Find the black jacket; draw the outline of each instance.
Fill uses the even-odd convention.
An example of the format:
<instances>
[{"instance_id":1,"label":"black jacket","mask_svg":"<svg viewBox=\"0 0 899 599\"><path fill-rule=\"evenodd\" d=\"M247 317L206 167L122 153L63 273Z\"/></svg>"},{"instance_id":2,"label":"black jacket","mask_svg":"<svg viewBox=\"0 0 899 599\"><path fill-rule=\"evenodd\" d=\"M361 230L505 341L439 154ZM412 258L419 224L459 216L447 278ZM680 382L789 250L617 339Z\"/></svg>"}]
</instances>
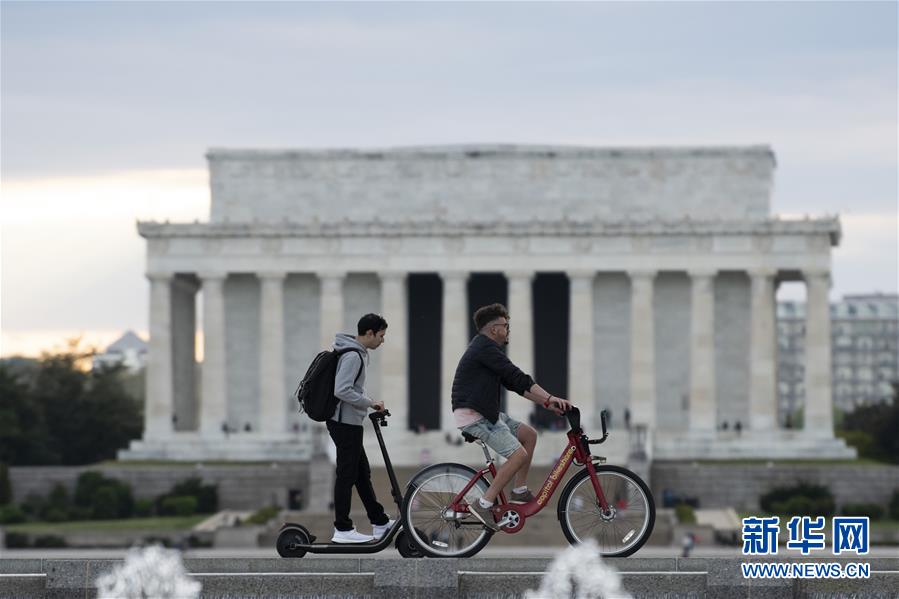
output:
<instances>
[{"instance_id":1,"label":"black jacket","mask_svg":"<svg viewBox=\"0 0 899 599\"><path fill-rule=\"evenodd\" d=\"M481 333L473 338L458 364L452 386L452 409L469 408L476 411L493 423L498 420L500 409L500 384L509 390L522 395L534 385L533 377L524 373L510 361L497 343Z\"/></svg>"}]
</instances>

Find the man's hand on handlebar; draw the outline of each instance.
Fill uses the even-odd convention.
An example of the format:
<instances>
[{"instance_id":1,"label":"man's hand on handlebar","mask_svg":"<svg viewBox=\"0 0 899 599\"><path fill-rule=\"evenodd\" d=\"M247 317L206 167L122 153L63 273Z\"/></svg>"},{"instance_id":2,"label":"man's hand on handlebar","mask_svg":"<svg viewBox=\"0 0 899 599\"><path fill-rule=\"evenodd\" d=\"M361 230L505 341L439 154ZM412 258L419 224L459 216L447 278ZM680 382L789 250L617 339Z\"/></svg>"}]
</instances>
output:
<instances>
[{"instance_id":1,"label":"man's hand on handlebar","mask_svg":"<svg viewBox=\"0 0 899 599\"><path fill-rule=\"evenodd\" d=\"M558 415L562 415L573 407L573 404L569 401L562 398L552 396L543 406Z\"/></svg>"},{"instance_id":2,"label":"man's hand on handlebar","mask_svg":"<svg viewBox=\"0 0 899 599\"><path fill-rule=\"evenodd\" d=\"M384 407L384 402L381 400L376 400L378 401L374 401L371 407L374 410L379 412L384 410L385 406Z\"/></svg>"}]
</instances>

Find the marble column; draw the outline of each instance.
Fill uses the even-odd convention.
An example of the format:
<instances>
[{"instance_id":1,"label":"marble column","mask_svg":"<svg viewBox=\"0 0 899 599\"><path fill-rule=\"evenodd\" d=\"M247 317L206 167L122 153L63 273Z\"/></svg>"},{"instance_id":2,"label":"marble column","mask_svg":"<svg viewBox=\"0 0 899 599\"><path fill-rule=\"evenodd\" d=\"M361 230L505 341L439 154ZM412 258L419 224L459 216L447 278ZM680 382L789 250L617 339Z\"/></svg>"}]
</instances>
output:
<instances>
[{"instance_id":1,"label":"marble column","mask_svg":"<svg viewBox=\"0 0 899 599\"><path fill-rule=\"evenodd\" d=\"M774 281L777 270L763 268L750 270L751 284L750 348L749 364L750 382L749 400L750 406L750 430L769 432L777 429L777 416L776 303Z\"/></svg>"},{"instance_id":2,"label":"marble column","mask_svg":"<svg viewBox=\"0 0 899 599\"><path fill-rule=\"evenodd\" d=\"M150 279L149 345L146 384L144 439L157 439L169 437L173 432L172 418L174 411L172 308L172 275L168 273L151 273L146 276Z\"/></svg>"},{"instance_id":3,"label":"marble column","mask_svg":"<svg viewBox=\"0 0 899 599\"><path fill-rule=\"evenodd\" d=\"M805 390L804 435L823 438L833 438L833 425L831 383L831 335L829 298L830 276L828 271L807 271L803 274L807 286L805 354Z\"/></svg>"},{"instance_id":4,"label":"marble column","mask_svg":"<svg viewBox=\"0 0 899 599\"><path fill-rule=\"evenodd\" d=\"M596 406L594 379L595 366L594 359L594 287L595 271L568 271L570 285L569 338L568 397L581 411L581 420L587 433L596 436L600 428Z\"/></svg>"},{"instance_id":5,"label":"marble column","mask_svg":"<svg viewBox=\"0 0 899 599\"><path fill-rule=\"evenodd\" d=\"M451 396L452 384L458 362L467 347L468 336L467 283L469 272L441 272L443 288L441 350L440 417L442 431L456 432L455 422L453 417Z\"/></svg>"},{"instance_id":6,"label":"marble column","mask_svg":"<svg viewBox=\"0 0 899 599\"><path fill-rule=\"evenodd\" d=\"M285 403L286 399L284 364L285 359L284 336L284 288L285 272L261 272L257 274L261 284L260 313L260 429L263 434L279 434L286 433Z\"/></svg>"},{"instance_id":7,"label":"marble column","mask_svg":"<svg viewBox=\"0 0 899 599\"><path fill-rule=\"evenodd\" d=\"M381 397L376 399L383 400L387 409L391 412L391 422L403 431L409 430L408 358L408 321L407 298L407 278L406 273L385 272L380 274L382 310L382 314L389 324L384 345L376 351L383 352L382 359Z\"/></svg>"},{"instance_id":8,"label":"marble column","mask_svg":"<svg viewBox=\"0 0 899 599\"><path fill-rule=\"evenodd\" d=\"M226 330L224 296L225 273L199 273L202 285L203 303L204 357L201 374L202 387L200 405L200 432L203 437L219 437L223 435L222 426L227 420L226 349L225 340Z\"/></svg>"},{"instance_id":9,"label":"marble column","mask_svg":"<svg viewBox=\"0 0 899 599\"><path fill-rule=\"evenodd\" d=\"M172 313L174 404L174 413L177 419L174 423L175 431L196 431L198 424L198 415L199 399L197 395L196 333L197 325L196 295L200 285L195 276L178 275L173 278L172 289Z\"/></svg>"},{"instance_id":10,"label":"marble column","mask_svg":"<svg viewBox=\"0 0 899 599\"><path fill-rule=\"evenodd\" d=\"M631 286L631 353L630 400L632 425L645 425L650 432L655 429L656 411L655 359L654 317L654 307L653 303L655 271L629 271Z\"/></svg>"},{"instance_id":11,"label":"marble column","mask_svg":"<svg viewBox=\"0 0 899 599\"><path fill-rule=\"evenodd\" d=\"M531 271L510 271L505 274L508 279L510 324L512 329L510 333L510 342L508 346L509 358L524 372L534 376L534 335L532 297L532 283L535 273ZM507 414L518 421L528 424L535 407L534 402L510 392L507 396Z\"/></svg>"},{"instance_id":12,"label":"marble column","mask_svg":"<svg viewBox=\"0 0 899 599\"><path fill-rule=\"evenodd\" d=\"M717 414L715 364L715 334L714 315L715 309L714 286L715 270L690 270L691 286L690 359L689 428L691 432L711 434L716 430Z\"/></svg>"},{"instance_id":13,"label":"marble column","mask_svg":"<svg viewBox=\"0 0 899 599\"><path fill-rule=\"evenodd\" d=\"M338 332L343 332L344 320L344 308L343 285L346 273L337 271L327 271L318 273L320 285L320 349L329 349L333 347L335 336Z\"/></svg>"}]
</instances>

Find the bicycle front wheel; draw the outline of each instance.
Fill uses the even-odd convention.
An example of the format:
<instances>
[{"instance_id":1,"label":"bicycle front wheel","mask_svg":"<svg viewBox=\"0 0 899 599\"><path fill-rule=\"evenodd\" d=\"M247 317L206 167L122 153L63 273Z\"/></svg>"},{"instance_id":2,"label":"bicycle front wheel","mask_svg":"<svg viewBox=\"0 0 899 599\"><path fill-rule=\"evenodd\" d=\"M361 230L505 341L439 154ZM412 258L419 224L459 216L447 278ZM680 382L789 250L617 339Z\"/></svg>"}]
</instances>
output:
<instances>
[{"instance_id":1,"label":"bicycle front wheel","mask_svg":"<svg viewBox=\"0 0 899 599\"><path fill-rule=\"evenodd\" d=\"M579 544L592 538L599 545L600 555L607 557L624 557L633 554L647 541L653 529L655 518L655 507L651 492L642 480L633 472L617 466L603 465L595 467L599 483L610 510L603 514L586 468L574 476L564 488L558 504L558 516L564 535L571 544Z\"/></svg>"},{"instance_id":2,"label":"bicycle front wheel","mask_svg":"<svg viewBox=\"0 0 899 599\"><path fill-rule=\"evenodd\" d=\"M470 557L480 551L489 541L493 533L468 512L454 512L449 505L478 473L473 469L462 464L447 463L433 465L417 473L409 484L404 499L403 509L404 527L411 541L427 555L433 557ZM482 477L464 495L465 503L470 504L479 499L490 487Z\"/></svg>"}]
</instances>

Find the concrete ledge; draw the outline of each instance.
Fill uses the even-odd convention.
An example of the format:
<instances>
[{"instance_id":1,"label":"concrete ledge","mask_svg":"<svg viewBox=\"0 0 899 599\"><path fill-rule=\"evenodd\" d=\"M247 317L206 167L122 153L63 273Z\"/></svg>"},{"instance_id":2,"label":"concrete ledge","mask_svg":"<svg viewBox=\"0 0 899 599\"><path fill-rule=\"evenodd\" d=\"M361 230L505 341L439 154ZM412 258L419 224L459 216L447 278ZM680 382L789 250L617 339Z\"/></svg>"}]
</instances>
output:
<instances>
[{"instance_id":1,"label":"concrete ledge","mask_svg":"<svg viewBox=\"0 0 899 599\"><path fill-rule=\"evenodd\" d=\"M0 574L0 598L13 597L20 599L43 599L46 595L46 576L43 574Z\"/></svg>"},{"instance_id":2,"label":"concrete ledge","mask_svg":"<svg viewBox=\"0 0 899 599\"><path fill-rule=\"evenodd\" d=\"M399 559L309 557L295 560L275 558L254 559L208 558L184 560L189 573L203 584L203 597L219 599L244 598L281 598L452 599L512 599L520 597L526 590L538 588L549 560L539 558ZM773 560L753 558L621 558L607 561L621 572L624 587L638 599L723 599L742 598L781 599L808 598L825 599L870 597L896 599L899 595L899 558L825 558L815 559L793 557ZM0 598L49 599L96 596L94 585L97 578L120 561L93 559L0 559ZM871 577L867 580L847 580L743 579L739 563L750 562L862 562L870 565Z\"/></svg>"}]
</instances>

